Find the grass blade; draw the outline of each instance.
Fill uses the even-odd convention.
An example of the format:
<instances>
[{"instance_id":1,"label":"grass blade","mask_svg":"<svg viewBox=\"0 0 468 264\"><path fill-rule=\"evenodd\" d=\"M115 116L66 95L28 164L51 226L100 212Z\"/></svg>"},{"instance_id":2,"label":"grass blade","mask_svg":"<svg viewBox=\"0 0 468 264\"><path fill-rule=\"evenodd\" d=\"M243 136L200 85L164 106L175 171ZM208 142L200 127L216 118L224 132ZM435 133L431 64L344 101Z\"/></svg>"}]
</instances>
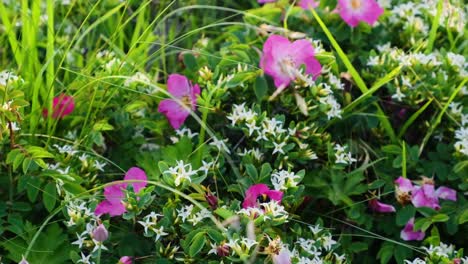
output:
<instances>
[{"instance_id":1,"label":"grass blade","mask_svg":"<svg viewBox=\"0 0 468 264\"><path fill-rule=\"evenodd\" d=\"M414 122L425 110L431 103L432 103L433 99L432 97L429 101L416 112L405 122L398 135L398 138L401 138L405 133L409 126L414 123Z\"/></svg>"}]
</instances>

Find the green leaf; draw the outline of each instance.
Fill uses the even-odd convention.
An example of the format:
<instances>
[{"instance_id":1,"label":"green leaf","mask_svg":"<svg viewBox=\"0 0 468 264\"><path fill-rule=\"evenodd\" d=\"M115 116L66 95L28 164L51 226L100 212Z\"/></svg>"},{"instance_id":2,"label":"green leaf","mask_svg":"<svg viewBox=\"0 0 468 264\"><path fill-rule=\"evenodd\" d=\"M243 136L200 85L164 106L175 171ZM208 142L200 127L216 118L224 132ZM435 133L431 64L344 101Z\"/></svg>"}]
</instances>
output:
<instances>
[{"instance_id":1,"label":"green leaf","mask_svg":"<svg viewBox=\"0 0 468 264\"><path fill-rule=\"evenodd\" d=\"M429 228L432 223L431 219L427 218L421 218L416 221L414 225L413 230L418 231L416 230L420 230L424 232Z\"/></svg>"},{"instance_id":2,"label":"green leaf","mask_svg":"<svg viewBox=\"0 0 468 264\"><path fill-rule=\"evenodd\" d=\"M363 242L356 242L352 243L350 247L348 248L352 251L356 253L364 251L368 249L368 244Z\"/></svg>"},{"instance_id":3,"label":"green leaf","mask_svg":"<svg viewBox=\"0 0 468 264\"><path fill-rule=\"evenodd\" d=\"M227 219L233 216L234 214L233 212L227 209L223 208L217 208L214 212L219 216L224 219Z\"/></svg>"},{"instance_id":4,"label":"green leaf","mask_svg":"<svg viewBox=\"0 0 468 264\"><path fill-rule=\"evenodd\" d=\"M396 224L399 226L403 226L413 217L414 217L416 211L414 207L409 205L408 205L399 210L398 211L396 215Z\"/></svg>"},{"instance_id":5,"label":"green leaf","mask_svg":"<svg viewBox=\"0 0 468 264\"><path fill-rule=\"evenodd\" d=\"M376 189L381 187L385 185L385 180L379 179L377 180L376 180L370 184L369 183L369 187L367 188L372 189Z\"/></svg>"},{"instance_id":6,"label":"green leaf","mask_svg":"<svg viewBox=\"0 0 468 264\"><path fill-rule=\"evenodd\" d=\"M255 167L251 164L244 165L246 166L246 171L249 176L255 181L258 179L258 173Z\"/></svg>"},{"instance_id":7,"label":"green leaf","mask_svg":"<svg viewBox=\"0 0 468 264\"><path fill-rule=\"evenodd\" d=\"M57 194L56 189L55 183L51 182L50 182L45 186L43 194L43 202L47 210L50 212L55 208Z\"/></svg>"},{"instance_id":8,"label":"green leaf","mask_svg":"<svg viewBox=\"0 0 468 264\"><path fill-rule=\"evenodd\" d=\"M393 245L389 243L384 243L384 244L380 249L377 255L377 258L380 259L380 263L383 264L385 264L389 262L393 255L393 253L394 245Z\"/></svg>"},{"instance_id":9,"label":"green leaf","mask_svg":"<svg viewBox=\"0 0 468 264\"><path fill-rule=\"evenodd\" d=\"M113 130L114 128L113 126L109 124L107 120L100 120L94 124L93 129L95 131L106 131Z\"/></svg>"},{"instance_id":10,"label":"green leaf","mask_svg":"<svg viewBox=\"0 0 468 264\"><path fill-rule=\"evenodd\" d=\"M197 71L198 69L197 61L196 60L193 54L189 53L185 53L183 56L183 60L184 64L189 70L193 71Z\"/></svg>"},{"instance_id":11,"label":"green leaf","mask_svg":"<svg viewBox=\"0 0 468 264\"><path fill-rule=\"evenodd\" d=\"M192 257L196 256L203 248L206 242L205 232L200 232L194 236L190 244L191 244L189 248L189 255Z\"/></svg>"},{"instance_id":12,"label":"green leaf","mask_svg":"<svg viewBox=\"0 0 468 264\"><path fill-rule=\"evenodd\" d=\"M254 91L258 101L260 101L267 95L268 87L267 82L264 76L257 76L254 86Z\"/></svg>"},{"instance_id":13,"label":"green leaf","mask_svg":"<svg viewBox=\"0 0 468 264\"><path fill-rule=\"evenodd\" d=\"M433 223L438 222L445 222L449 220L449 216L445 214L438 214L436 215L435 215L431 218Z\"/></svg>"},{"instance_id":14,"label":"green leaf","mask_svg":"<svg viewBox=\"0 0 468 264\"><path fill-rule=\"evenodd\" d=\"M465 209L461 214L458 219L458 224L462 225L463 224L466 222L468 222L468 209Z\"/></svg>"}]
</instances>

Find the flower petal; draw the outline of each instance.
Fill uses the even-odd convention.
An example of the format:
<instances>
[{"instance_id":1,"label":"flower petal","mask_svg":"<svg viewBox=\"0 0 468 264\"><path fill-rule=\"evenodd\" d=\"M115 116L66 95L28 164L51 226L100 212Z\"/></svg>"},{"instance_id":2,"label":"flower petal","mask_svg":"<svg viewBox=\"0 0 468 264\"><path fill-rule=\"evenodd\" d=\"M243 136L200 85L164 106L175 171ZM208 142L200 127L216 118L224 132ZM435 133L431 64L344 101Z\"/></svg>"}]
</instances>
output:
<instances>
[{"instance_id":1,"label":"flower petal","mask_svg":"<svg viewBox=\"0 0 468 264\"><path fill-rule=\"evenodd\" d=\"M189 116L190 112L177 102L171 99L166 99L162 101L161 101L158 107L158 112L163 113L167 118L174 129L179 129L182 124L184 123L185 119Z\"/></svg>"},{"instance_id":2,"label":"flower petal","mask_svg":"<svg viewBox=\"0 0 468 264\"><path fill-rule=\"evenodd\" d=\"M455 201L457 200L456 191L450 188L443 186L442 186L438 188L435 193L438 198Z\"/></svg>"},{"instance_id":3,"label":"flower petal","mask_svg":"<svg viewBox=\"0 0 468 264\"><path fill-rule=\"evenodd\" d=\"M167 81L168 92L172 95L177 98L181 98L181 97L190 95L191 93L191 87L188 79L184 75L176 74L170 74Z\"/></svg>"},{"instance_id":4,"label":"flower petal","mask_svg":"<svg viewBox=\"0 0 468 264\"><path fill-rule=\"evenodd\" d=\"M392 205L386 204L380 202L376 199L373 199L369 201L369 206L371 209L372 210L376 212L385 213L395 212L396 211L394 207Z\"/></svg>"},{"instance_id":5,"label":"flower petal","mask_svg":"<svg viewBox=\"0 0 468 264\"><path fill-rule=\"evenodd\" d=\"M144 171L141 169L137 167L132 167L127 171L125 175L124 180L137 180L141 182L135 182L131 183L135 192L138 193L142 188L146 187L147 183L147 177Z\"/></svg>"},{"instance_id":6,"label":"flower petal","mask_svg":"<svg viewBox=\"0 0 468 264\"><path fill-rule=\"evenodd\" d=\"M399 191L406 192L411 192L413 190L413 186L410 180L406 178L404 178L400 176L395 182L399 190Z\"/></svg>"},{"instance_id":7,"label":"flower petal","mask_svg":"<svg viewBox=\"0 0 468 264\"><path fill-rule=\"evenodd\" d=\"M400 235L402 239L406 241L417 240L419 241L424 239L425 235L425 233L421 231L414 231L414 218L411 218L407 223L404 228L401 232Z\"/></svg>"}]
</instances>

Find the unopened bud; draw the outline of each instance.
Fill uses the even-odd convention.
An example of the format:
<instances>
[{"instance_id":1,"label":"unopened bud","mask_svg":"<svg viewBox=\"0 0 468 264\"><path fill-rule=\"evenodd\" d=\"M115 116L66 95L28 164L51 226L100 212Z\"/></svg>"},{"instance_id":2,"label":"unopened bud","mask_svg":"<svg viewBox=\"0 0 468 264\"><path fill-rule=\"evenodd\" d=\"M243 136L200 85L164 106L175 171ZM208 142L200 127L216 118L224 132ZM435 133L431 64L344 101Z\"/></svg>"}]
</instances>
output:
<instances>
[{"instance_id":1,"label":"unopened bud","mask_svg":"<svg viewBox=\"0 0 468 264\"><path fill-rule=\"evenodd\" d=\"M120 258L118 263L116 264L132 264L132 258L128 256L124 256Z\"/></svg>"},{"instance_id":2,"label":"unopened bud","mask_svg":"<svg viewBox=\"0 0 468 264\"><path fill-rule=\"evenodd\" d=\"M92 233L92 238L97 241L100 242L104 242L108 237L108 232L104 225L103 224L99 224L99 225Z\"/></svg>"}]
</instances>

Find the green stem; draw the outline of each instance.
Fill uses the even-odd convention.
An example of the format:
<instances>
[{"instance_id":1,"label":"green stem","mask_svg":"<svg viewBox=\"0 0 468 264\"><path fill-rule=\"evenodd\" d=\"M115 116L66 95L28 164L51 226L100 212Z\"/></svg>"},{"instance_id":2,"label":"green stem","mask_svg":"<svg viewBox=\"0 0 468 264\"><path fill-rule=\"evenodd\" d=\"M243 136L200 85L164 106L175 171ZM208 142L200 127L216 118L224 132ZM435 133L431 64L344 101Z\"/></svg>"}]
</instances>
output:
<instances>
[{"instance_id":1,"label":"green stem","mask_svg":"<svg viewBox=\"0 0 468 264\"><path fill-rule=\"evenodd\" d=\"M201 162L203 151L203 145L205 140L205 136L207 124L206 123L208 115L210 102L212 96L212 92L209 92L207 98L205 98L203 107L202 112L202 120L199 138L198 148L197 146L198 152L197 159L196 159L198 164L201 164Z\"/></svg>"},{"instance_id":2,"label":"green stem","mask_svg":"<svg viewBox=\"0 0 468 264\"><path fill-rule=\"evenodd\" d=\"M101 258L101 245L99 245L98 251L97 262L95 263L100 264Z\"/></svg>"}]
</instances>

